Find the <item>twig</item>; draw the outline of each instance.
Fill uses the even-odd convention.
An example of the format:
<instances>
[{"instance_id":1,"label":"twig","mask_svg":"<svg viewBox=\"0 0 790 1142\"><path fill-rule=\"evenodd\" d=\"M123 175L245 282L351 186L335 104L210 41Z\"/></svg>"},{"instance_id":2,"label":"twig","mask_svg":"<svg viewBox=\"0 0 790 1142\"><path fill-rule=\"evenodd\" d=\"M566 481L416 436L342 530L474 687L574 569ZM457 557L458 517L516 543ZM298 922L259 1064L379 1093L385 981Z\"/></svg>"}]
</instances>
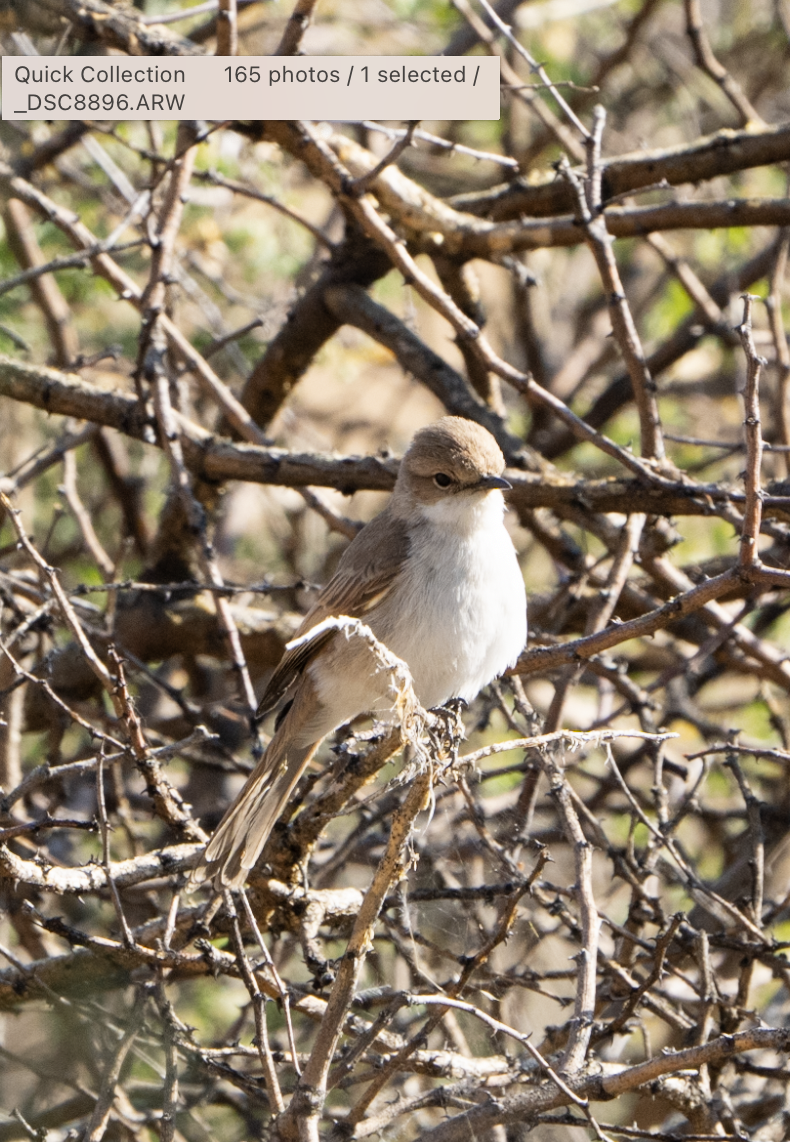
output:
<instances>
[{"instance_id":1,"label":"twig","mask_svg":"<svg viewBox=\"0 0 790 1142\"><path fill-rule=\"evenodd\" d=\"M560 769L550 757L542 755L539 761L549 782L549 792L557 807L563 832L573 851L575 874L574 892L581 922L581 948L575 957L579 971L574 1004L574 1015L570 1022L568 1040L559 1070L565 1074L572 1074L582 1069L589 1044L595 1011L596 977L600 921L593 897L592 880L592 847L585 837L570 796L567 783Z\"/></svg>"},{"instance_id":2,"label":"twig","mask_svg":"<svg viewBox=\"0 0 790 1142\"><path fill-rule=\"evenodd\" d=\"M480 161L488 161L517 171L519 167L518 161L508 156L486 151L480 151L460 143L433 134L421 129L415 129L412 134L413 139L425 142L446 151L456 154L464 155ZM390 138L399 139L406 133L403 129L393 128L374 121L364 120L361 125L366 131L379 132Z\"/></svg>"},{"instance_id":3,"label":"twig","mask_svg":"<svg viewBox=\"0 0 790 1142\"><path fill-rule=\"evenodd\" d=\"M549 746L565 744L570 750L575 750L584 745L599 747L607 742L621 738L634 738L644 741L660 742L679 736L674 732L660 733L653 733L637 730L604 729L592 731L577 731L561 729L547 733L519 739L513 739L489 745L471 753L460 757L457 764L461 766L471 768L484 758L495 754L517 750L545 749Z\"/></svg>"},{"instance_id":4,"label":"twig","mask_svg":"<svg viewBox=\"0 0 790 1142\"><path fill-rule=\"evenodd\" d=\"M649 233L644 240L657 252L667 267L681 284L699 311L713 330L726 326L725 314L685 259L678 257L674 252L671 245L660 233ZM735 335L733 331L728 335L735 345Z\"/></svg>"},{"instance_id":5,"label":"twig","mask_svg":"<svg viewBox=\"0 0 790 1142\"><path fill-rule=\"evenodd\" d=\"M233 944L241 976L248 991L253 1008L256 1031L256 1044L263 1071L271 1113L276 1116L283 1112L285 1105L279 1083L269 1042L265 1010L266 998L261 991L245 953L238 917L232 894L227 890L223 895L225 907L231 921L231 932Z\"/></svg>"},{"instance_id":6,"label":"twig","mask_svg":"<svg viewBox=\"0 0 790 1142\"><path fill-rule=\"evenodd\" d=\"M785 689L790 685L790 665L785 656L764 640L759 638L741 620L743 616L732 617L718 602L712 600L704 607L704 615L717 632L708 649L701 647L699 654L711 653L731 635L737 647L759 663L770 673L772 681ZM665 590L682 592L693 588L693 580L665 556L655 557L645 554L642 563L645 570L655 577L657 583ZM685 667L692 668L694 664L689 662Z\"/></svg>"},{"instance_id":7,"label":"twig","mask_svg":"<svg viewBox=\"0 0 790 1142\"><path fill-rule=\"evenodd\" d=\"M471 24L467 23L456 30L441 54L449 56L468 54L480 41L480 35ZM498 0L496 10L500 18L507 21L511 19L520 5L520 0ZM491 19L486 19L476 16L476 20L483 30L490 32L492 25Z\"/></svg>"},{"instance_id":8,"label":"twig","mask_svg":"<svg viewBox=\"0 0 790 1142\"><path fill-rule=\"evenodd\" d=\"M566 1079L567 1084L577 1096L595 1101L603 1097L614 1097L649 1085L664 1076L719 1063L738 1055L742 1051L757 1050L769 1045L786 1049L790 1041L790 1033L785 1029L755 1028L709 1040L706 1044L660 1054L636 1065L624 1067L615 1073ZM422 1142L459 1142L465 1130L467 1137L482 1136L495 1125L518 1123L568 1102L568 1096L555 1090L532 1090L512 1096L504 1106L496 1100L491 1100L423 1132Z\"/></svg>"},{"instance_id":9,"label":"twig","mask_svg":"<svg viewBox=\"0 0 790 1142\"><path fill-rule=\"evenodd\" d=\"M608 742L606 746L607 762L614 775L618 785L624 793L633 812L660 844L664 844L664 836L661 830L654 825L641 808L622 775L614 757L611 746Z\"/></svg>"},{"instance_id":10,"label":"twig","mask_svg":"<svg viewBox=\"0 0 790 1142\"><path fill-rule=\"evenodd\" d=\"M471 1003L440 995L417 995L409 993L405 996L407 1005L441 1005L466 1012L483 1022L495 1032L507 1035L521 1044L532 1056L541 1068L568 1098L572 1102L581 1107L585 1107L587 1102L572 1091L532 1043L530 1034L526 1035L492 1017Z\"/></svg>"},{"instance_id":11,"label":"twig","mask_svg":"<svg viewBox=\"0 0 790 1142\"><path fill-rule=\"evenodd\" d=\"M456 305L419 267L391 228L379 215L367 198L349 200L366 231L387 250L393 262L426 301L430 305L450 322L460 338L468 341L472 350L486 366L536 403L548 408L567 424L571 431L581 439L589 440L632 470L646 471L646 467L624 449L620 448L592 429L560 400L539 386L528 376L503 361L491 348L478 326L461 311ZM647 445L661 438L651 430L659 424L656 411L656 426L648 419ZM643 449L648 456L652 456L643 439ZM618 303L617 314L625 312L618 306L621 295L617 295Z\"/></svg>"},{"instance_id":12,"label":"twig","mask_svg":"<svg viewBox=\"0 0 790 1142\"><path fill-rule=\"evenodd\" d=\"M585 142L589 138L590 133L558 90L547 74L544 67L535 59L513 34L512 30L500 17L495 10L487 0L478 0L492 22L506 39L511 46L528 64L532 72L538 75L541 81L551 93L569 121Z\"/></svg>"},{"instance_id":13,"label":"twig","mask_svg":"<svg viewBox=\"0 0 790 1142\"><path fill-rule=\"evenodd\" d=\"M74 868L65 868L53 865L43 868L32 860L25 860L17 856L8 848L0 847L0 866L7 877L28 885L60 895L67 894L97 893L107 888L108 880L104 867L97 863ZM165 847L157 851L110 864L110 874L117 887L129 887L165 875L177 875L190 869L194 864L201 847L205 843L205 839L199 844L191 843Z\"/></svg>"},{"instance_id":14,"label":"twig","mask_svg":"<svg viewBox=\"0 0 790 1142\"><path fill-rule=\"evenodd\" d=\"M625 1002L622 1010L606 1028L605 1034L608 1038L624 1028L637 1009L641 1000L645 997L662 977L668 949L686 918L683 912L675 914L664 930L657 935L655 942L653 967L643 980L632 989Z\"/></svg>"},{"instance_id":15,"label":"twig","mask_svg":"<svg viewBox=\"0 0 790 1142\"><path fill-rule=\"evenodd\" d=\"M69 305L66 301L54 276L46 272L29 278L32 294L42 312L57 364L65 367L76 358L79 348L79 341ZM20 199L12 198L6 204L4 215L8 240L24 270L40 269L47 261L40 247L27 206Z\"/></svg>"},{"instance_id":16,"label":"twig","mask_svg":"<svg viewBox=\"0 0 790 1142\"><path fill-rule=\"evenodd\" d=\"M784 228L778 236L774 261L770 275L770 287L766 302L775 355L776 387L774 398L774 417L779 444L770 450L790 450L790 351L782 317L782 290L790 248L790 230ZM790 473L790 458L784 457L784 474Z\"/></svg>"},{"instance_id":17,"label":"twig","mask_svg":"<svg viewBox=\"0 0 790 1142\"><path fill-rule=\"evenodd\" d=\"M712 1012L715 1001L715 979L710 959L710 952L708 934L702 929L695 940L695 950L699 966L699 991L701 1003L694 1036L696 1043L702 1045L708 1041L712 1025Z\"/></svg>"},{"instance_id":18,"label":"twig","mask_svg":"<svg viewBox=\"0 0 790 1142\"><path fill-rule=\"evenodd\" d=\"M107 1126L116 1094L116 1090L126 1058L143 1026L143 1013L148 998L141 988L137 993L135 999L126 1029L110 1059L104 1074L98 1098L92 1114L83 1136L83 1142L101 1142Z\"/></svg>"},{"instance_id":19,"label":"twig","mask_svg":"<svg viewBox=\"0 0 790 1142\"><path fill-rule=\"evenodd\" d=\"M534 869L529 878L520 884L516 893L503 907L495 930L474 956L465 958L461 972L446 993L452 998L460 995L476 971L487 962L495 948L507 938L515 919L519 901L526 891L531 891L537 878L548 860L548 854L545 850L540 853ZM349 1111L346 1120L347 1126L355 1126L363 1121L370 1106L393 1074L405 1066L410 1057L415 1055L420 1045L426 1041L428 1035L441 1023L447 1009L446 1005L440 1005L417 1034L413 1034L378 1071L360 1099Z\"/></svg>"},{"instance_id":20,"label":"twig","mask_svg":"<svg viewBox=\"0 0 790 1142\"><path fill-rule=\"evenodd\" d=\"M102 742L106 741L116 749L125 750L122 742L99 729L66 703L55 691L47 679L39 677L24 669L10 651L10 643L4 644L0 641L0 650L9 662L16 681L12 689L23 679L28 682L41 688L55 705L66 714L68 719L77 725L81 726L92 738Z\"/></svg>"},{"instance_id":21,"label":"twig","mask_svg":"<svg viewBox=\"0 0 790 1142\"><path fill-rule=\"evenodd\" d=\"M472 32L487 48L490 53L499 57L501 78L513 88L513 95L521 101L542 123L548 135L577 160L583 158L583 150L574 132L568 129L562 121L546 104L536 90L522 87L520 76L509 60L505 52L501 49L493 32L472 8L468 0L452 0L453 5L464 17Z\"/></svg>"},{"instance_id":22,"label":"twig","mask_svg":"<svg viewBox=\"0 0 790 1142\"><path fill-rule=\"evenodd\" d=\"M298 54L301 42L309 26L317 0L296 0L294 8L290 15L279 44L273 54L277 56L288 56Z\"/></svg>"},{"instance_id":23,"label":"twig","mask_svg":"<svg viewBox=\"0 0 790 1142\"><path fill-rule=\"evenodd\" d=\"M600 160L600 138L605 119L603 109L596 109L595 130L590 142L588 176L586 186L565 160L561 169L575 196L578 218L596 262L607 300L614 334L628 371L639 416L642 456L661 462L665 455L656 396L656 386L648 368L637 330L629 307L613 252L605 214L599 212L601 203L600 194L602 171Z\"/></svg>"},{"instance_id":24,"label":"twig","mask_svg":"<svg viewBox=\"0 0 790 1142\"><path fill-rule=\"evenodd\" d=\"M593 634L607 627L618 604L639 547L640 538L647 518L644 513L630 513L619 535L612 563L603 588L589 609L585 625L585 635ZM573 683L577 680L582 667L576 665L566 670L556 685L554 696L546 716L545 729L552 732L561 725L565 701Z\"/></svg>"},{"instance_id":25,"label":"twig","mask_svg":"<svg viewBox=\"0 0 790 1142\"><path fill-rule=\"evenodd\" d=\"M329 1072L345 1018L365 960L365 951L371 946L373 929L387 892L403 870L403 850L418 813L427 806L431 785L430 773L424 772L417 776L399 810L394 814L387 846L363 902L331 993L320 1029L287 1113L289 1118L299 1121L300 1117L309 1121L307 1126L299 1125L304 1138L313 1138L326 1093Z\"/></svg>"},{"instance_id":26,"label":"twig","mask_svg":"<svg viewBox=\"0 0 790 1142\"><path fill-rule=\"evenodd\" d=\"M734 130L727 129L697 139L685 146L656 148L637 152L607 161L603 176L609 192L615 195L665 179L672 185L701 182L755 166L787 161L790 129L784 124L778 128ZM532 219L547 218L573 209L573 197L566 185L558 183L553 173L534 183L526 184L523 180L484 191L455 196L451 201L456 210L470 212L478 217L493 217L501 221L523 217ZM578 154L566 151L574 161L581 162L585 157L582 148L577 145Z\"/></svg>"},{"instance_id":27,"label":"twig","mask_svg":"<svg viewBox=\"0 0 790 1142\"><path fill-rule=\"evenodd\" d=\"M513 673L526 675L585 659L635 637L645 637L700 609L708 603L722 596L743 580L744 569L738 567L707 580L687 591L679 594L669 602L642 616L616 625L596 634L577 639L563 645L551 647L541 647L526 651L513 669ZM790 587L790 574L760 566L748 568L747 582L756 585Z\"/></svg>"},{"instance_id":28,"label":"twig","mask_svg":"<svg viewBox=\"0 0 790 1142\"><path fill-rule=\"evenodd\" d=\"M0 296L45 275L64 269L82 267L100 253L107 252L121 253L148 243L143 237L122 243L111 245L104 241L99 242L81 252L52 259L22 272L13 277L0 281Z\"/></svg>"},{"instance_id":29,"label":"twig","mask_svg":"<svg viewBox=\"0 0 790 1142\"><path fill-rule=\"evenodd\" d=\"M204 577L217 587L224 586L211 543L206 533L205 513L192 492L191 482L184 461L180 438L170 398L169 382L164 369L159 335L152 332L151 347L146 362L146 374L154 393L154 401L162 444L170 462L172 482L179 494L185 515L197 542L197 553ZM216 594L215 603L220 625L228 646L242 698L251 716L257 707L257 702L244 655L238 630L227 599L221 594Z\"/></svg>"},{"instance_id":30,"label":"twig","mask_svg":"<svg viewBox=\"0 0 790 1142\"><path fill-rule=\"evenodd\" d=\"M420 120L411 120L404 132L397 140L392 147L370 171L352 181L348 189L351 193L359 195L365 194L376 179L389 166L395 164L402 153L412 146L414 134Z\"/></svg>"},{"instance_id":31,"label":"twig","mask_svg":"<svg viewBox=\"0 0 790 1142\"><path fill-rule=\"evenodd\" d=\"M0 502L8 514L21 545L47 581L56 599L66 624L79 645L93 672L109 694L113 691L114 682L103 662L99 659L87 638L76 614L60 584L56 569L48 565L28 537L21 521L21 512L15 508L4 492L0 489Z\"/></svg>"},{"instance_id":32,"label":"twig","mask_svg":"<svg viewBox=\"0 0 790 1142\"><path fill-rule=\"evenodd\" d=\"M4 486L9 495L28 485L40 475L62 460L66 452L91 440L101 430L94 424L89 424L75 432L64 431L55 444L48 448L42 446L10 472L6 473Z\"/></svg>"},{"instance_id":33,"label":"twig","mask_svg":"<svg viewBox=\"0 0 790 1142\"><path fill-rule=\"evenodd\" d=\"M94 529L90 515L82 503L77 487L77 467L73 449L64 449L63 454L63 494L76 520L86 546L105 580L110 580L114 576L115 566L101 543Z\"/></svg>"},{"instance_id":34,"label":"twig","mask_svg":"<svg viewBox=\"0 0 790 1142\"><path fill-rule=\"evenodd\" d=\"M216 56L233 56L237 55L238 41L237 8L237 0L219 0L219 9L217 17L216 50Z\"/></svg>"},{"instance_id":35,"label":"twig","mask_svg":"<svg viewBox=\"0 0 790 1142\"><path fill-rule=\"evenodd\" d=\"M161 208L155 221L151 238L152 254L148 281L140 297L140 308L143 320L143 327L139 342L136 375L139 384L154 327L164 306L166 285L172 273L175 245L187 191L196 155L195 130L194 124L182 122L179 126L176 145L176 153L170 163L169 175Z\"/></svg>"},{"instance_id":36,"label":"twig","mask_svg":"<svg viewBox=\"0 0 790 1142\"><path fill-rule=\"evenodd\" d=\"M523 442L509 430L504 417L479 398L463 375L450 366L445 359L435 352L400 319L385 306L377 302L360 286L353 284L329 285L324 292L324 301L331 313L344 322L361 330L391 351L403 369L415 377L438 398L449 413L476 421L492 433L510 464L536 466L536 458L525 452ZM479 362L473 358L471 363L479 368Z\"/></svg>"},{"instance_id":37,"label":"twig","mask_svg":"<svg viewBox=\"0 0 790 1142\"><path fill-rule=\"evenodd\" d=\"M162 1095L162 1113L159 1138L159 1142L174 1142L176 1131L176 1112L179 1098L178 1079L178 1065L176 1043L176 1030L173 1010L166 994L164 973L160 968L157 973L156 999L163 1025L163 1049L165 1060L165 1072ZM167 932L162 944L166 949L170 943ZM177 893L173 899L177 902Z\"/></svg>"},{"instance_id":38,"label":"twig","mask_svg":"<svg viewBox=\"0 0 790 1142\"><path fill-rule=\"evenodd\" d=\"M27 354L31 352L31 345L16 331L4 323L0 323L0 333L8 339L14 347Z\"/></svg>"},{"instance_id":39,"label":"twig","mask_svg":"<svg viewBox=\"0 0 790 1142\"><path fill-rule=\"evenodd\" d=\"M657 182L640 187L636 190L630 191L626 191L620 194L611 195L607 195L602 204L603 209L608 209L623 201L628 200L637 194L640 195L653 192L660 190L668 190L672 188L666 179L662 179Z\"/></svg>"},{"instance_id":40,"label":"twig","mask_svg":"<svg viewBox=\"0 0 790 1142\"><path fill-rule=\"evenodd\" d=\"M287 218L308 230L322 247L330 251L334 249L334 243L316 226L297 212L273 196L266 194L254 187L222 175L213 170L208 171L197 171L194 176L197 181L204 181L216 186L224 187L235 193L270 206ZM204 359L209 355L204 352ZM217 351L212 348L212 352Z\"/></svg>"},{"instance_id":41,"label":"twig","mask_svg":"<svg viewBox=\"0 0 790 1142\"><path fill-rule=\"evenodd\" d=\"M261 317L256 317L238 328L214 339L205 349L203 355L206 360L229 345L243 337L254 330L260 328L264 325L264 319Z\"/></svg>"},{"instance_id":42,"label":"twig","mask_svg":"<svg viewBox=\"0 0 790 1142\"><path fill-rule=\"evenodd\" d=\"M34 834L53 829L75 829L96 832L96 826L95 822L75 819L47 817L43 819L34 820L0 829L0 842L4 843L9 840L28 834Z\"/></svg>"},{"instance_id":43,"label":"twig","mask_svg":"<svg viewBox=\"0 0 790 1142\"><path fill-rule=\"evenodd\" d=\"M128 947L134 947L134 939L124 912L117 886L112 875L110 857L109 828L107 817L104 786L103 754L100 752L97 759L96 776L96 790L99 824L102 846L102 866L105 874L124 943Z\"/></svg>"},{"instance_id":44,"label":"twig","mask_svg":"<svg viewBox=\"0 0 790 1142\"><path fill-rule=\"evenodd\" d=\"M347 539L352 540L364 525L334 511L328 504L310 489L306 488L298 488L299 492L306 504L320 516L326 523L330 530L342 535Z\"/></svg>"},{"instance_id":45,"label":"twig","mask_svg":"<svg viewBox=\"0 0 790 1142\"><path fill-rule=\"evenodd\" d=\"M762 435L759 396L759 380L762 367L768 362L757 354L752 333L752 295L743 294L743 319L738 330L746 359L747 373L743 396L744 406L744 432L746 447L746 462L744 481L746 497L741 538L740 563L742 567L749 567L759 562L758 542L762 515L761 468L762 454Z\"/></svg>"},{"instance_id":46,"label":"twig","mask_svg":"<svg viewBox=\"0 0 790 1142\"><path fill-rule=\"evenodd\" d=\"M735 754L744 754L760 759L776 761L783 764L790 763L790 752L782 750L763 747L751 747L737 743L722 743L710 744L700 751L683 755L689 760L694 760L708 755L731 752Z\"/></svg>"},{"instance_id":47,"label":"twig","mask_svg":"<svg viewBox=\"0 0 790 1142\"><path fill-rule=\"evenodd\" d=\"M480 292L474 269L469 262L461 263L437 251L433 256L433 262L441 284L448 296L465 315L482 329L485 325L486 315L480 301ZM464 360L465 370L471 387L484 404L504 421L506 412L501 392L500 378L491 372L475 351L473 343L461 338L457 343ZM510 262L511 273L516 265L520 271L524 268L521 262L506 257L500 260L503 266Z\"/></svg>"},{"instance_id":48,"label":"twig","mask_svg":"<svg viewBox=\"0 0 790 1142\"><path fill-rule=\"evenodd\" d=\"M618 512L624 503L651 513L709 515L712 505L743 503L746 496L715 483L699 484L663 476L575 416L565 404L525 375L514 371L507 379L532 402L556 413L580 439L587 440L616 459L639 478L569 481L510 474L514 489L510 499L520 508L553 507L563 511L582 500L593 512ZM375 456L358 457L316 453L298 453L268 446L240 447L223 438L218 439L174 410L188 469L214 482L238 480L281 486L315 486L344 490L392 490L397 472L396 461ZM136 399L128 395L104 391L74 376L43 366L29 365L0 355L0 394L50 412L90 420L116 429L135 439L161 445L161 440L152 440L148 414L141 415ZM446 366L447 374L440 373L437 391L453 412L485 424L512 455L514 439L494 414L468 397L463 407L456 401L455 371ZM447 364L423 347L420 351L427 376L432 361ZM403 325L396 317L395 336ZM769 506L775 499L785 504L783 497L770 497ZM375 302L370 317L376 313Z\"/></svg>"},{"instance_id":49,"label":"twig","mask_svg":"<svg viewBox=\"0 0 790 1142\"><path fill-rule=\"evenodd\" d=\"M704 71L717 83L739 115L742 126L764 126L764 120L754 108L740 86L714 55L703 24L699 0L684 0L686 19L686 30L693 47L698 66Z\"/></svg>"},{"instance_id":50,"label":"twig","mask_svg":"<svg viewBox=\"0 0 790 1142\"><path fill-rule=\"evenodd\" d=\"M673 433L665 432L664 435L665 440L697 447L707 447L720 449L729 453L735 453L741 451L745 451L745 445L743 441L719 441ZM764 448L768 450L772 447L764 443Z\"/></svg>"},{"instance_id":51,"label":"twig","mask_svg":"<svg viewBox=\"0 0 790 1142\"><path fill-rule=\"evenodd\" d=\"M730 769L735 777L747 809L749 839L753 851L749 862L752 874L752 901L751 905L752 917L757 927L762 928L765 869L765 837L761 813L762 803L755 795L746 779L737 757L737 750L729 749L724 764Z\"/></svg>"},{"instance_id":52,"label":"twig","mask_svg":"<svg viewBox=\"0 0 790 1142\"><path fill-rule=\"evenodd\" d=\"M588 88L581 90L578 98L574 100L575 109L578 115L586 110L596 93L604 89L607 81L614 71L620 67L633 68L635 64L634 49L640 34L647 23L661 4L661 0L644 0L626 24L620 44L597 61L597 67L590 79ZM551 136L545 131L532 139L523 154L522 163L525 169L534 169L533 164L551 142Z\"/></svg>"},{"instance_id":53,"label":"twig","mask_svg":"<svg viewBox=\"0 0 790 1142\"><path fill-rule=\"evenodd\" d=\"M591 609L587 620L586 633L592 633L606 628L613 617L634 561L639 551L640 542L647 517L642 513L630 513L623 527L619 541L606 582L606 586L600 595L598 604Z\"/></svg>"},{"instance_id":54,"label":"twig","mask_svg":"<svg viewBox=\"0 0 790 1142\"><path fill-rule=\"evenodd\" d=\"M297 1053L291 1015L290 994L279 973L264 940L245 889L241 888L240 895L247 920L278 990L278 997L282 1005L293 1065L297 1076L301 1076L301 1070Z\"/></svg>"},{"instance_id":55,"label":"twig","mask_svg":"<svg viewBox=\"0 0 790 1142\"><path fill-rule=\"evenodd\" d=\"M71 777L87 775L95 770L98 764L98 757L63 764L53 769L50 765L46 764L37 767L28 773L16 788L9 791L2 801L3 811L8 811L16 801L29 795L39 788L44 788L49 782L67 779ZM210 740L217 740L216 735L209 734L203 726L198 726L188 737L177 742L150 751L151 755L159 761L165 761L194 745L202 744ZM116 764L128 757L128 753L121 743L97 733L98 737L119 749L117 753L103 755L103 765ZM94 728L87 723L84 728L94 732Z\"/></svg>"}]
</instances>

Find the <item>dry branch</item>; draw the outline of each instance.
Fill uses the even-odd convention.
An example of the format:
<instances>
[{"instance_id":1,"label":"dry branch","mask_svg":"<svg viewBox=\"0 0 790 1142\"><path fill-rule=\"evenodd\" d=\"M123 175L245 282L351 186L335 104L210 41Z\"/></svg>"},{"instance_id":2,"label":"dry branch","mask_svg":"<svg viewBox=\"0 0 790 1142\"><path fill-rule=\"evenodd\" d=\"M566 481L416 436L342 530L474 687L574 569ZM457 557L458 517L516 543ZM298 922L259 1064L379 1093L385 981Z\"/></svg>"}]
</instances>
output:
<instances>
[{"instance_id":1,"label":"dry branch","mask_svg":"<svg viewBox=\"0 0 790 1142\"><path fill-rule=\"evenodd\" d=\"M718 1037L704 1045L666 1053L635 1066L622 1069L606 1075L567 1081L571 1092L577 1098L602 1101L645 1086L663 1076L731 1059L743 1052L767 1048L785 1051L790 1041L790 1037L785 1030L761 1028ZM543 1090L512 1096L501 1103L480 1107L454 1117L442 1125L425 1132L423 1136L426 1142L459 1142L471 1132L482 1133L497 1125L522 1122L550 1109L570 1104L571 1098L548 1081Z\"/></svg>"},{"instance_id":2,"label":"dry branch","mask_svg":"<svg viewBox=\"0 0 790 1142\"><path fill-rule=\"evenodd\" d=\"M100 0L36 0L36 5L57 23L67 22L82 42L98 44L123 51L130 55L176 56L203 54L189 40L174 33L162 24L148 26L136 12L121 10Z\"/></svg>"},{"instance_id":3,"label":"dry branch","mask_svg":"<svg viewBox=\"0 0 790 1142\"><path fill-rule=\"evenodd\" d=\"M687 144L638 152L607 161L602 172L603 200L664 181L672 186L700 182L747 169L786 162L790 156L790 124L781 124L763 129L738 131L726 129ZM569 189L547 175L544 180L531 185L520 183L505 185L474 194L455 196L452 202L456 208L499 222L523 216L534 218L566 213L572 209L572 196Z\"/></svg>"},{"instance_id":4,"label":"dry branch","mask_svg":"<svg viewBox=\"0 0 790 1142\"><path fill-rule=\"evenodd\" d=\"M327 455L293 453L284 449L237 444L216 436L180 415L176 416L186 464L197 475L212 481L240 480L283 486L334 488L347 493L358 490L389 490L395 484L395 462L374 457L335 457ZM567 478L513 474L513 503L527 509L582 504L597 512L617 511L625 501L636 510L673 515L708 515L713 503L743 503L743 494L719 485L702 485L659 478L650 472L648 481L616 479L567 482ZM151 443L150 419L134 397L100 389L76 376L41 366L30 366L0 355L0 394L47 411L88 421L116 429L130 437ZM448 395L447 383L440 389L454 414L461 414L463 407L502 434L496 418L480 406L461 405L460 396ZM424 349L414 340L415 358L405 357L417 371L439 362L437 372L453 381L454 374L442 360ZM380 337L398 336L404 354L413 348L401 323L390 317L391 329L375 329ZM561 410L562 405L530 384L527 390ZM354 298L353 318L361 323L360 308ZM606 439L589 430L584 435L597 442ZM637 460L622 455L629 465L642 471ZM513 447L513 439L506 435L502 441L508 450ZM784 514L780 501L773 506L774 513Z\"/></svg>"}]
</instances>

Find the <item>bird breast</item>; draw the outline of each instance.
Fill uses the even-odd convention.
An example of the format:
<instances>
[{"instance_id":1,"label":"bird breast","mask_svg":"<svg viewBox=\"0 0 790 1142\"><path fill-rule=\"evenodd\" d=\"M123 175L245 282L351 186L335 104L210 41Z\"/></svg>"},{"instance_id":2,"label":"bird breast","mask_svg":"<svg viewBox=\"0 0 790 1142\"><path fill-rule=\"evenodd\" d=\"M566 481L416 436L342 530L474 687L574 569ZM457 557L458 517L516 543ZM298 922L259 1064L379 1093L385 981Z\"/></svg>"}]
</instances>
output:
<instances>
[{"instance_id":1,"label":"bird breast","mask_svg":"<svg viewBox=\"0 0 790 1142\"><path fill-rule=\"evenodd\" d=\"M526 641L526 601L524 585L513 545L503 523L504 502L498 490L483 495L458 497L423 506L409 524L409 552L387 594L363 617L377 638L409 666L419 702L426 708L440 706L455 696L470 701L486 685L516 661ZM339 635L306 668L318 699L313 718L303 727L302 738L313 741L361 713L370 712L383 719L392 709L393 693L389 679L376 669L365 643Z\"/></svg>"},{"instance_id":2,"label":"bird breast","mask_svg":"<svg viewBox=\"0 0 790 1142\"><path fill-rule=\"evenodd\" d=\"M419 701L428 709L456 697L471 701L483 687L515 663L526 641L526 601L524 585L514 548L503 522L504 504L501 493L494 491L478 496L457 496L423 508L416 523L410 530L410 555L395 586L367 618L376 636L409 665Z\"/></svg>"}]
</instances>

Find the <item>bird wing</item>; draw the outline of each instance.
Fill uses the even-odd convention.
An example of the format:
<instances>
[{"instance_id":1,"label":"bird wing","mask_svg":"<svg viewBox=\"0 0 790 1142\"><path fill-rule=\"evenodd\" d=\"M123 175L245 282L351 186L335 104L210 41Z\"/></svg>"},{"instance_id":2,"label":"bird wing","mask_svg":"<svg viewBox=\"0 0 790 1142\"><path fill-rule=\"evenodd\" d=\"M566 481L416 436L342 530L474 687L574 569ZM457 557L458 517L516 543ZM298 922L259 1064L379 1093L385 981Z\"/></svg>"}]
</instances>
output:
<instances>
[{"instance_id":1,"label":"bird wing","mask_svg":"<svg viewBox=\"0 0 790 1142\"><path fill-rule=\"evenodd\" d=\"M256 718L261 719L276 706L312 659L338 632L332 628L317 631L314 638L303 639L304 635L328 618L344 615L354 618L364 618L389 592L408 554L409 545L408 532L405 523L385 510L361 530L343 554L335 574L324 588L294 636L295 646L285 652L269 681L258 708Z\"/></svg>"}]
</instances>

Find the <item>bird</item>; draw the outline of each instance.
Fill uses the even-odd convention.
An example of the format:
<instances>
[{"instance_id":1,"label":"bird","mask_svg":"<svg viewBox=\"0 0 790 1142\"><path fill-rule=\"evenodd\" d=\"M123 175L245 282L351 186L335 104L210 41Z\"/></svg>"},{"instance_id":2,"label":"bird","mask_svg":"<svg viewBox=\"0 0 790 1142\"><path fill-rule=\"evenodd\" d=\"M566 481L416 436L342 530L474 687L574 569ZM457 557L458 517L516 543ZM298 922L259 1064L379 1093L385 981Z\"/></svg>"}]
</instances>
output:
<instances>
[{"instance_id":1,"label":"bird","mask_svg":"<svg viewBox=\"0 0 790 1142\"><path fill-rule=\"evenodd\" d=\"M401 461L394 489L386 507L357 533L275 668L254 717L257 722L283 703L268 746L206 846L189 880L192 887L211 880L216 890L241 889L297 783L325 736L364 712L384 718L394 702L387 677L375 667L368 644L326 624L328 619L344 616L363 621L382 644L409 667L417 700L425 710L442 707L454 699L470 702L481 689L515 664L527 640L526 591L516 552L504 522L505 459L493 435L477 422L448 415L417 431Z\"/></svg>"}]
</instances>

